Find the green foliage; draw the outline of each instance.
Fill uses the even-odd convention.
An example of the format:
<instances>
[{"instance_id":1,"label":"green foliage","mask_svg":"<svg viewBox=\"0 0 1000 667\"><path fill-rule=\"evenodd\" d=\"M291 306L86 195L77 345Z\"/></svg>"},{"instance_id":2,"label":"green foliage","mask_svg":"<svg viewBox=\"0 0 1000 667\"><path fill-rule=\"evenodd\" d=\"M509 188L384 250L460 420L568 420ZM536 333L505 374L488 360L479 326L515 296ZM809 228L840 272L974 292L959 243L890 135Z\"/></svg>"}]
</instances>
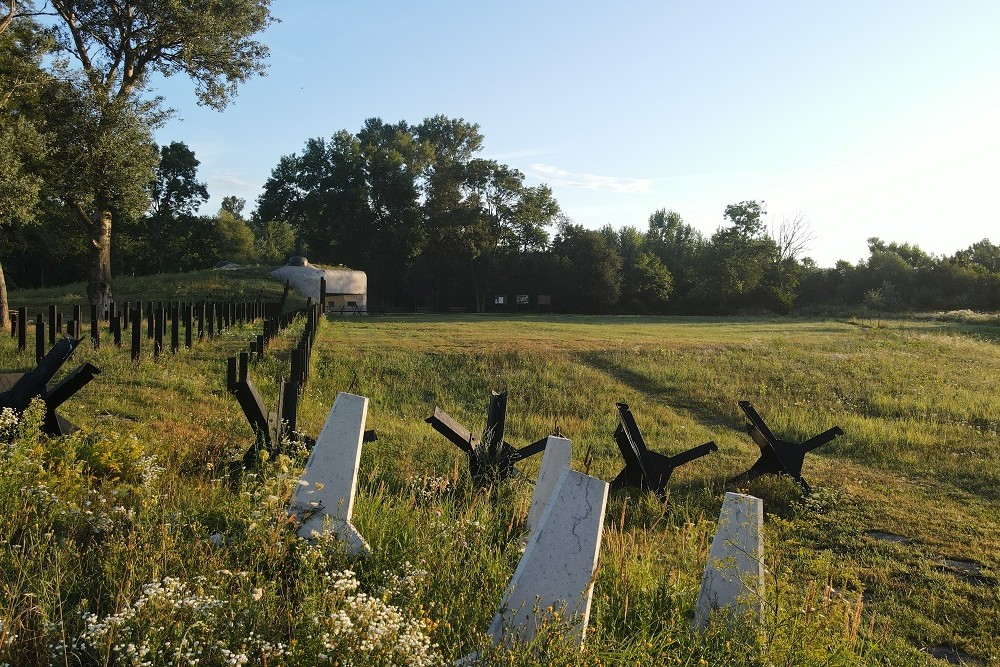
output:
<instances>
[{"instance_id":1,"label":"green foliage","mask_svg":"<svg viewBox=\"0 0 1000 667\"><path fill-rule=\"evenodd\" d=\"M168 76L183 74L192 80L201 103L216 109L224 108L235 94L237 86L255 75L263 74L268 48L253 38L273 21L269 11L270 0L238 0L220 4L155 3L132 1L114 4L94 3L77 3L70 0L49 0L60 21L56 32L59 48L79 61L82 68L90 75L93 85L113 97L127 97L143 87L153 72ZM119 67L122 61L131 64L126 68Z\"/></svg>"},{"instance_id":2,"label":"green foliage","mask_svg":"<svg viewBox=\"0 0 1000 667\"><path fill-rule=\"evenodd\" d=\"M146 187L152 203L147 215L126 217L119 222L119 251L116 266L131 272L174 271L201 267L205 264L191 258L204 255L203 240L193 233L192 225L197 224L195 212L208 198L206 184L197 181L197 169L199 162L192 151L181 141L160 147L160 159L153 181Z\"/></svg>"},{"instance_id":3,"label":"green foliage","mask_svg":"<svg viewBox=\"0 0 1000 667\"><path fill-rule=\"evenodd\" d=\"M234 2L198 4L133 2L103 3L50 0L52 28L47 32L54 37L57 57L37 61L58 75L47 79L41 92L40 115L51 134L50 151L32 175L43 182L48 198L65 205L85 231L89 301L103 308L112 300L111 245L113 221L138 217L150 205L146 185L151 182L158 156L151 133L164 117L159 98L143 97L153 72L168 76L183 73L194 82L200 101L214 108L224 108L239 83L262 71L267 48L252 38L270 23L269 0L239 0ZM72 70L68 64L75 61L79 68Z\"/></svg>"},{"instance_id":4,"label":"green foliage","mask_svg":"<svg viewBox=\"0 0 1000 667\"><path fill-rule=\"evenodd\" d=\"M47 77L42 68L42 59L51 46L48 36L30 21L19 19L8 23L0 33L0 224L7 224L12 219L31 221L35 216L35 209L42 183L36 165L45 158L47 147L46 127L38 105L39 89L46 84Z\"/></svg>"},{"instance_id":5,"label":"green foliage","mask_svg":"<svg viewBox=\"0 0 1000 667\"><path fill-rule=\"evenodd\" d=\"M47 187L56 198L67 203L88 220L110 206L123 215L141 215L150 204L145 186L152 180L159 157L151 132L157 112L152 105L125 99L104 100L89 89L82 76L73 81L55 83L45 89L44 99L48 124L58 130L43 175Z\"/></svg>"},{"instance_id":6,"label":"green foliage","mask_svg":"<svg viewBox=\"0 0 1000 667\"><path fill-rule=\"evenodd\" d=\"M754 292L766 291L765 278L778 258L777 246L773 239L765 234L761 217L764 213L762 204L754 201L726 206L725 217L733 224L715 231L702 255L694 290L698 297L724 309L745 307L752 304Z\"/></svg>"},{"instance_id":7,"label":"green foliage","mask_svg":"<svg viewBox=\"0 0 1000 667\"><path fill-rule=\"evenodd\" d=\"M283 264L292 253L296 245L295 231L289 223L281 221L270 221L262 225L258 234L255 239L255 253L263 264Z\"/></svg>"},{"instance_id":8,"label":"green foliage","mask_svg":"<svg viewBox=\"0 0 1000 667\"><path fill-rule=\"evenodd\" d=\"M246 205L245 199L230 195L223 198L221 205L221 209L230 213L237 218L243 219L242 213Z\"/></svg>"},{"instance_id":9,"label":"green foliage","mask_svg":"<svg viewBox=\"0 0 1000 667\"><path fill-rule=\"evenodd\" d=\"M199 163L194 153L185 143L175 141L160 148L160 160L156 169L155 178L148 188L152 205L152 218L161 224L176 216L189 216L194 214L197 210L209 197L206 184L196 180Z\"/></svg>"},{"instance_id":10,"label":"green foliage","mask_svg":"<svg viewBox=\"0 0 1000 667\"><path fill-rule=\"evenodd\" d=\"M618 302L621 288L621 257L616 247L600 232L586 229L580 225L563 224L553 243L553 255L562 265L562 282L557 296L562 308L571 312L607 312Z\"/></svg>"},{"instance_id":11,"label":"green foliage","mask_svg":"<svg viewBox=\"0 0 1000 667\"><path fill-rule=\"evenodd\" d=\"M438 115L412 127L404 121L390 125L377 118L368 119L356 136L342 129L329 140L309 139L301 155L283 156L268 179L254 216L259 228L275 220L289 223L295 231L300 250L316 261L350 265L369 273L369 290L386 298L408 296L406 276L420 271L423 284L439 285L445 277L454 283L457 273L471 277L475 302L482 311L499 265L508 256L544 248L549 240L545 231L559 211L548 186L526 187L521 172L493 161L473 157L483 142L476 125Z\"/></svg>"},{"instance_id":12,"label":"green foliage","mask_svg":"<svg viewBox=\"0 0 1000 667\"><path fill-rule=\"evenodd\" d=\"M631 270L633 289L627 291L640 306L648 312L662 312L672 290L673 283L672 276L657 256L649 252L642 252L636 258Z\"/></svg>"},{"instance_id":13,"label":"green foliage","mask_svg":"<svg viewBox=\"0 0 1000 667\"><path fill-rule=\"evenodd\" d=\"M41 63L50 46L47 36L32 22L16 18L17 6L11 1L8 14L0 21L0 231L16 222L23 223L34 222L43 182L38 173L38 163L44 160L48 149L48 137L38 99L38 91L47 82ZM9 324L7 285L2 264L10 259L10 246L5 253L0 254L0 328L5 328Z\"/></svg>"},{"instance_id":14,"label":"green foliage","mask_svg":"<svg viewBox=\"0 0 1000 667\"><path fill-rule=\"evenodd\" d=\"M36 207L43 180L29 168L25 164L41 159L46 151L44 136L33 123L23 116L10 117L0 114L0 159L0 220L7 221L14 219L28 222L35 218Z\"/></svg>"},{"instance_id":15,"label":"green foliage","mask_svg":"<svg viewBox=\"0 0 1000 667\"><path fill-rule=\"evenodd\" d=\"M254 246L254 234L245 221L225 210L220 210L218 217L214 225L213 236L218 241L219 257L237 263L243 263L252 262L256 256Z\"/></svg>"}]
</instances>

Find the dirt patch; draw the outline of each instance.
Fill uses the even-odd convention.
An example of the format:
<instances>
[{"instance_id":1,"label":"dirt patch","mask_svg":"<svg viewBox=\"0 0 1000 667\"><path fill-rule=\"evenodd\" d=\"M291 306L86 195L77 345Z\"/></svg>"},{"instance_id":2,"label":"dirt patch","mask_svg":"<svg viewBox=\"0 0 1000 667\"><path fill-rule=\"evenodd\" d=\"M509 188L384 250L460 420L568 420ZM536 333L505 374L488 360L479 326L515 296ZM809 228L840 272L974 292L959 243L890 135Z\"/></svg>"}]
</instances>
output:
<instances>
[{"instance_id":1,"label":"dirt patch","mask_svg":"<svg viewBox=\"0 0 1000 667\"><path fill-rule=\"evenodd\" d=\"M986 663L960 650L951 647L943 646L929 646L921 649L921 651L933 657L955 665L961 665L980 666Z\"/></svg>"},{"instance_id":2,"label":"dirt patch","mask_svg":"<svg viewBox=\"0 0 1000 667\"><path fill-rule=\"evenodd\" d=\"M892 533L881 531L872 530L864 532L864 535L869 538L876 541L892 543L905 545L909 545L913 543L912 539L908 537Z\"/></svg>"},{"instance_id":3,"label":"dirt patch","mask_svg":"<svg viewBox=\"0 0 1000 667\"><path fill-rule=\"evenodd\" d=\"M974 586L987 586L991 587L997 585L997 580L985 574L981 565L973 561L958 559L944 559L942 563L936 567L938 570L952 575Z\"/></svg>"}]
</instances>

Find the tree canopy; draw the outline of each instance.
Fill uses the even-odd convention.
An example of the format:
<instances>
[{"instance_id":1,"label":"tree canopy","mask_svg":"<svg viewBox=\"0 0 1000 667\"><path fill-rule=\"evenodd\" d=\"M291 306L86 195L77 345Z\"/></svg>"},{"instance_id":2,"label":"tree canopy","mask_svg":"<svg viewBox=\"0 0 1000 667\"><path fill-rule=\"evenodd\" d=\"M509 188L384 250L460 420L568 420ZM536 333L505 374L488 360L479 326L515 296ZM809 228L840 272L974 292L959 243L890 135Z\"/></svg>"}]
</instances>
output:
<instances>
[{"instance_id":1,"label":"tree canopy","mask_svg":"<svg viewBox=\"0 0 1000 667\"><path fill-rule=\"evenodd\" d=\"M47 101L50 125L57 130L61 154L44 180L73 213L85 232L88 249L88 293L91 303L105 308L112 298L111 235L113 217L143 211L148 204L146 184L152 180L157 158L151 132L164 117L158 98L144 98L152 74L187 76L193 83L200 103L219 110L231 100L239 84L264 71L267 48L254 37L271 23L270 0L235 0L195 3L124 0L96 3L90 0L46 0L39 14L50 20L57 53L76 63L76 68L62 72Z\"/></svg>"},{"instance_id":2,"label":"tree canopy","mask_svg":"<svg viewBox=\"0 0 1000 667\"><path fill-rule=\"evenodd\" d=\"M477 310L483 311L497 267L503 256L548 247L547 229L560 211L547 185L525 186L523 173L497 162L473 157L483 142L477 125L437 115L414 127L403 121L391 124L376 118L368 119L356 135L342 129L328 141L321 138L308 139L302 153L282 157L265 185L254 217L263 223L280 222L291 224L302 244L301 249L316 260L353 266L368 271L370 288L385 295L401 296L416 265L425 267L424 283L440 287L449 274L461 273L471 280Z\"/></svg>"}]
</instances>

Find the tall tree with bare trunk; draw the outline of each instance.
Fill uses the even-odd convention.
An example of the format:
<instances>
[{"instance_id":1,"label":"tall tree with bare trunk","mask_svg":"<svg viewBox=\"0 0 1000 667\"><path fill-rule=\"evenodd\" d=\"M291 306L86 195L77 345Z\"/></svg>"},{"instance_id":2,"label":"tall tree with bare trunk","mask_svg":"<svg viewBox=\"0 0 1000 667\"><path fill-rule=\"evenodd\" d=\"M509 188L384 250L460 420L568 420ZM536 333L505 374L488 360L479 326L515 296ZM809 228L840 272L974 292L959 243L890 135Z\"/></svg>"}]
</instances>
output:
<instances>
[{"instance_id":1,"label":"tall tree with bare trunk","mask_svg":"<svg viewBox=\"0 0 1000 667\"><path fill-rule=\"evenodd\" d=\"M148 97L150 76L184 74L194 82L199 103L218 109L224 108L236 93L237 85L263 72L268 49L254 37L271 23L270 0L211 0L196 3L155 0L46 0L40 13L52 22L58 51L77 64L76 76L68 77L58 92L59 109L76 135L68 138L78 149L76 162L61 165L62 183L51 183L85 230L89 253L88 298L102 310L112 301L111 250L112 225L117 213L138 204L133 197L151 180L156 156L150 133L164 117L157 98ZM75 98L78 107L75 116L68 100ZM146 160L153 148L153 160Z\"/></svg>"}]
</instances>

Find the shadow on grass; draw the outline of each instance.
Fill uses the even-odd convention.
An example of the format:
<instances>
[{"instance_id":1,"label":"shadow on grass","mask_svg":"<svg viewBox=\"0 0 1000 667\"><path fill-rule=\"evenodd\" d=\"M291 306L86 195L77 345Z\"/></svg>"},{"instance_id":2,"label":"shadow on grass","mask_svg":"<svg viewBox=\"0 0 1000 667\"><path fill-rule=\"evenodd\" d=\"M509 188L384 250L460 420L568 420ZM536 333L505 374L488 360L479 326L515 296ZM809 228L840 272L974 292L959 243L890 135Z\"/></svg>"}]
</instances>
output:
<instances>
[{"instance_id":1,"label":"shadow on grass","mask_svg":"<svg viewBox=\"0 0 1000 667\"><path fill-rule=\"evenodd\" d=\"M672 408L688 412L697 422L709 429L729 428L735 431L745 432L742 419L735 427L731 419L719 412L718 406L711 402L697 399L681 393L677 387L665 384L610 360L601 353L583 353L574 356L582 363L604 374L651 399L667 405ZM733 397L734 402L740 397Z\"/></svg>"},{"instance_id":2,"label":"shadow on grass","mask_svg":"<svg viewBox=\"0 0 1000 667\"><path fill-rule=\"evenodd\" d=\"M686 412L692 418L707 429L714 430L729 428L742 434L746 433L742 418L735 425L731 418L719 412L718 405L713 402L696 398L680 392L678 387L670 385L624 366L599 353L584 353L575 356L580 362L608 376L634 390L673 409ZM996 484L995 475L970 470L958 472L945 472L929 475L933 479L984 499L994 501L1000 498L1000 484ZM824 456L843 459L877 469L912 474L912 470L904 462L885 457L857 456L854 443L844 440L824 447L820 453Z\"/></svg>"}]
</instances>

